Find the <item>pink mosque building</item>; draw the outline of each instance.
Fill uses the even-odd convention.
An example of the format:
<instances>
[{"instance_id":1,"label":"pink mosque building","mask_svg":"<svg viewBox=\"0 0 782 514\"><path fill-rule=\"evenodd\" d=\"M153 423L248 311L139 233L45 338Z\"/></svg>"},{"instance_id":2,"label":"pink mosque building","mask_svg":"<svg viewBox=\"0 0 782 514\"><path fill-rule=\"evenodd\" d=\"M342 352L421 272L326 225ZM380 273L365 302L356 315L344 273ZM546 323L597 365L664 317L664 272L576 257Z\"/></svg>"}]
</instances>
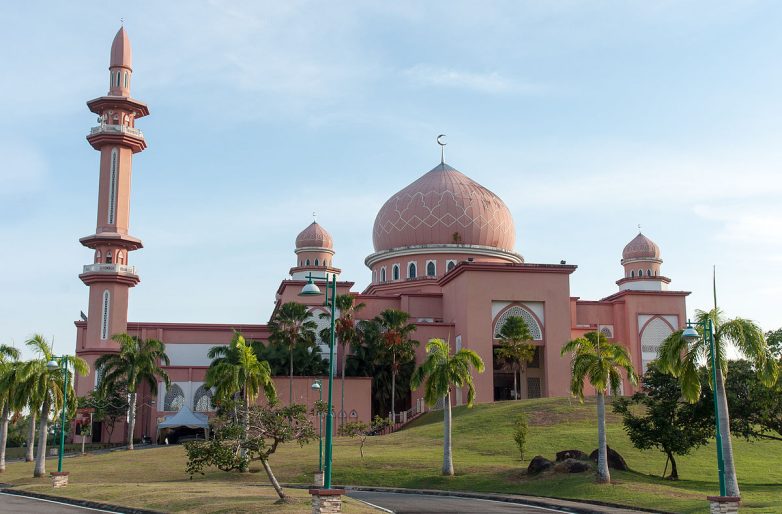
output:
<instances>
[{"instance_id":1,"label":"pink mosque building","mask_svg":"<svg viewBox=\"0 0 782 514\"><path fill-rule=\"evenodd\" d=\"M570 293L570 276L578 267L570 264L528 263L516 250L516 229L510 211L499 196L443 162L390 197L378 210L373 229L374 252L363 260L371 272L371 283L361 292L353 291L354 282L344 280L336 263L334 241L324 227L314 221L296 236L290 279L282 281L276 292L276 308L291 300L309 305L319 325L327 326L317 315L327 311L321 299L299 297L308 273L337 277L338 294L351 293L367 306L358 316L369 320L388 307L407 311L417 327L414 337L422 343L417 352L417 362L424 360L424 342L435 337L449 340L454 349L468 348L477 352L487 364L487 372L475 376L478 402L511 399L513 379L509 370L493 362L493 349L499 344L494 336L509 316L521 316L530 328L537 351L524 379L523 398L567 396L570 376L568 357L560 357L560 349L566 341L595 329L628 348L637 370L643 370L667 335L684 326L686 291L669 290L670 279L662 275L660 248L640 232L623 249L617 291L599 300L583 300ZM135 322L127 321L129 290L141 281L129 254L142 248L142 241L129 233L130 191L133 155L147 148L144 137L135 122L150 113L145 104L131 97L132 69L131 48L126 31L122 27L112 42L108 94L87 102L88 108L98 116L98 125L90 130L87 140L101 154L96 232L79 240L93 252L93 260L79 277L89 289L88 320L76 321L76 353L91 364L102 354L118 350L110 336L124 332L165 342L170 361L171 387L159 384L155 395L141 389L136 437L155 433L158 423L185 406L196 412L212 413L211 391L203 386L210 346L228 343L236 329L248 339L266 341L269 336L268 325ZM371 378L349 378L342 416L367 421L371 415ZM310 406L317 397L311 386L316 377L296 377L292 399ZM77 395L87 395L95 386L99 377L93 367L88 377L77 377ZM288 401L287 377L278 378L278 391L283 402ZM420 390L404 401L402 408L420 404ZM96 427L94 439L106 438L105 427ZM114 434L114 440L126 437L119 428ZM456 405L466 400L457 390ZM624 383L623 393L633 392L631 385Z\"/></svg>"}]
</instances>

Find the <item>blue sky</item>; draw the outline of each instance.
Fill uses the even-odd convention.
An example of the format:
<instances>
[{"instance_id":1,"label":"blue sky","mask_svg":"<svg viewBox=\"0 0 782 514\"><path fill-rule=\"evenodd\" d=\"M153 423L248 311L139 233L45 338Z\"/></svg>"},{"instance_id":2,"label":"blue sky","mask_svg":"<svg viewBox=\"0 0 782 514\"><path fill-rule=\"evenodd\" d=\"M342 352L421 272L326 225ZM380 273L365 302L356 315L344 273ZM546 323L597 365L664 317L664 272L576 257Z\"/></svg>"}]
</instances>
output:
<instances>
[{"instance_id":1,"label":"blue sky","mask_svg":"<svg viewBox=\"0 0 782 514\"><path fill-rule=\"evenodd\" d=\"M131 292L131 321L258 323L268 320L277 287L295 261L292 242L314 212L335 239L335 262L360 291L371 277L362 260L370 253L373 217L386 198L432 168L440 159L434 136L448 134L447 162L504 198L515 218L518 250L530 262L570 262L580 266L571 281L571 294L592 300L616 292L622 247L637 234L636 224L660 246L672 289L689 290L688 310L711 305L711 265L717 266L720 305L727 313L756 319L766 330L780 327L782 240L781 166L782 6L777 2L212 2L13 2L0 4L0 74L0 317L0 340L20 345L35 331L54 339L57 351L72 351L79 310L86 310L87 289L76 276L93 255L77 239L94 232L99 155L83 139L95 120L84 102L106 93L109 47L123 16L134 51L133 96L148 103L152 114L139 122L150 147L134 159L131 230L146 246L130 256L143 281Z\"/></svg>"}]
</instances>

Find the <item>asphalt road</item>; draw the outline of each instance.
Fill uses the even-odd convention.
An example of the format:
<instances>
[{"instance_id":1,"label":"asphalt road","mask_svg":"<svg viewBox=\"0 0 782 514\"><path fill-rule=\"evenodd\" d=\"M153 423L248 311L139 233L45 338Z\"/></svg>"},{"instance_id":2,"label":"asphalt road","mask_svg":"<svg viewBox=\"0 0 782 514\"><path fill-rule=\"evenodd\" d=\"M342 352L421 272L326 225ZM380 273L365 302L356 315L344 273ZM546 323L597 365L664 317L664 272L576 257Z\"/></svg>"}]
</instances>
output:
<instances>
[{"instance_id":1,"label":"asphalt road","mask_svg":"<svg viewBox=\"0 0 782 514\"><path fill-rule=\"evenodd\" d=\"M0 513L27 514L38 514L43 513L50 514L74 514L97 513L105 513L110 511L92 509L32 498L9 494L0 493Z\"/></svg>"},{"instance_id":2,"label":"asphalt road","mask_svg":"<svg viewBox=\"0 0 782 514\"><path fill-rule=\"evenodd\" d=\"M349 491L348 496L379 506L392 511L397 514L435 513L440 514L537 514L563 512L558 510L503 502L466 498L445 496L361 491Z\"/></svg>"}]
</instances>

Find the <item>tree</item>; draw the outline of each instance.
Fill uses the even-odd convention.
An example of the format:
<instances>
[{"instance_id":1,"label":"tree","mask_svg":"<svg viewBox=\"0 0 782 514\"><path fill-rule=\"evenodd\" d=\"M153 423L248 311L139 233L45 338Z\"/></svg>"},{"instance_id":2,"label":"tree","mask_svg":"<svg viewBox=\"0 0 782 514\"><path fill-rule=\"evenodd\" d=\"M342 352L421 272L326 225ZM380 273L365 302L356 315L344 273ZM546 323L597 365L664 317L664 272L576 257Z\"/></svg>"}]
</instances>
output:
<instances>
[{"instance_id":1,"label":"tree","mask_svg":"<svg viewBox=\"0 0 782 514\"><path fill-rule=\"evenodd\" d=\"M289 349L281 342L270 341L265 345L259 341L251 341L251 345L259 360L268 362L273 376L288 375L291 361ZM328 361L323 358L317 348L296 345L293 352L293 359L294 375L305 376L320 376L328 373Z\"/></svg>"},{"instance_id":2,"label":"tree","mask_svg":"<svg viewBox=\"0 0 782 514\"><path fill-rule=\"evenodd\" d=\"M360 421L350 421L343 424L338 431L339 436L354 438L358 437L360 441L359 449L361 458L365 458L363 450L367 437L377 433L390 426L390 421L386 417L375 416L370 424Z\"/></svg>"},{"instance_id":3,"label":"tree","mask_svg":"<svg viewBox=\"0 0 782 514\"><path fill-rule=\"evenodd\" d=\"M358 341L359 334L356 328L355 314L365 307L364 303L355 304L355 296L351 294L342 294L336 296L335 301L338 316L335 320L335 334L337 343L340 345L342 354L341 375L341 390L340 423L344 422L342 415L345 411L344 400L347 350ZM322 340L326 341L330 341L330 327L323 330L320 335ZM326 318L330 318L331 313L320 313L321 319Z\"/></svg>"},{"instance_id":4,"label":"tree","mask_svg":"<svg viewBox=\"0 0 782 514\"><path fill-rule=\"evenodd\" d=\"M395 416L396 379L402 363L414 359L415 349L420 343L411 339L410 334L416 330L416 326L408 323L409 313L395 309L385 309L375 319L380 326L385 353L391 365L391 415Z\"/></svg>"},{"instance_id":5,"label":"tree","mask_svg":"<svg viewBox=\"0 0 782 514\"><path fill-rule=\"evenodd\" d=\"M154 339L143 339L123 333L112 336L113 340L119 344L119 352L103 354L95 362L95 367L103 373L98 387L106 391L114 389L120 384L125 386L129 395L128 416L128 450L134 450L133 440L135 427L138 389L143 382L147 384L153 397L157 394L158 377L169 387L170 382L167 372L163 370L160 364L169 365L170 361L165 351L165 343Z\"/></svg>"},{"instance_id":6,"label":"tree","mask_svg":"<svg viewBox=\"0 0 782 514\"><path fill-rule=\"evenodd\" d=\"M292 390L293 380L293 356L294 350L298 345L307 348L312 348L315 344L315 331L318 325L312 319L312 314L305 305L294 302L288 302L280 306L269 324L271 334L270 341L285 345L289 350L290 357L289 370L290 374L289 385L289 405L293 405L293 394Z\"/></svg>"},{"instance_id":7,"label":"tree","mask_svg":"<svg viewBox=\"0 0 782 514\"><path fill-rule=\"evenodd\" d=\"M728 362L728 373L725 380L725 386L727 401L730 411L731 432L748 440L761 439L782 441L782 379L778 379L776 383L769 387L762 383L754 366L747 359Z\"/></svg>"},{"instance_id":8,"label":"tree","mask_svg":"<svg viewBox=\"0 0 782 514\"><path fill-rule=\"evenodd\" d=\"M65 378L67 373L68 397L75 398L73 387L73 377L71 371L60 368L49 370L47 364L54 358L51 344L40 334L36 334L25 343L37 354L37 359L29 362L26 375L26 379L23 387L33 396L41 399L39 417L38 450L35 460L34 477L41 477L45 475L45 464L49 416L52 411L56 412L63 407L63 398L65 390ZM88 375L89 367L84 360L75 356L67 356L68 362L72 365L76 372L83 376ZM75 413L76 400L68 403L69 414Z\"/></svg>"},{"instance_id":9,"label":"tree","mask_svg":"<svg viewBox=\"0 0 782 514\"><path fill-rule=\"evenodd\" d=\"M275 403L261 406L253 406L249 411L248 420L240 420L239 424L228 418L219 418L214 424L215 438L210 441L185 443L185 447L188 457L187 472L191 477L197 473L204 474L204 469L214 465L223 470L241 469L247 465L241 461L260 461L281 502L287 501L287 497L272 471L269 460L276 451L280 444L295 442L302 446L316 437L315 431L309 419L304 405L297 404L281 407ZM238 425L245 424L248 428L246 438L240 435L242 431ZM241 449L247 450L242 455Z\"/></svg>"},{"instance_id":10,"label":"tree","mask_svg":"<svg viewBox=\"0 0 782 514\"><path fill-rule=\"evenodd\" d=\"M765 336L769 352L773 357L779 360L782 359L782 327L773 331L766 332Z\"/></svg>"},{"instance_id":11,"label":"tree","mask_svg":"<svg viewBox=\"0 0 782 514\"><path fill-rule=\"evenodd\" d=\"M622 379L619 369L625 370L628 379L633 385L637 384L637 376L633 368L631 359L626 348L619 344L609 343L603 334L599 332L588 332L583 336L566 343L561 350L561 355L572 354L571 361L571 371L572 375L570 390L582 403L584 398L584 384L586 380L595 388L597 399L598 429L598 458L597 481L601 483L610 483L610 475L607 459L607 450L605 424L605 393L610 388L613 394L617 394Z\"/></svg>"},{"instance_id":12,"label":"tree","mask_svg":"<svg viewBox=\"0 0 782 514\"><path fill-rule=\"evenodd\" d=\"M770 356L762 331L754 322L742 318L726 319L719 308L708 311L696 310L697 327L701 331L701 326L710 320L713 324L717 381L715 389L719 408L719 428L721 435L726 492L727 496L740 496L735 470L732 443L730 435L730 418L725 389L725 376L727 372L727 360L726 355L729 345L733 346L738 352L753 362L764 384L769 386L775 382L777 377L777 362ZM661 368L679 378L683 396L689 401L696 402L700 396L701 384L698 378L698 364L705 361L711 371L710 343L702 337L693 343L688 343L682 336L683 331L679 330L672 334L663 341L658 353Z\"/></svg>"},{"instance_id":13,"label":"tree","mask_svg":"<svg viewBox=\"0 0 782 514\"><path fill-rule=\"evenodd\" d=\"M0 345L0 473L5 471L6 465L5 459L8 436L8 429L11 412L20 408L19 396L18 392L22 385L23 377L22 373L24 370L18 359L20 354L16 348L5 345Z\"/></svg>"},{"instance_id":14,"label":"tree","mask_svg":"<svg viewBox=\"0 0 782 514\"><path fill-rule=\"evenodd\" d=\"M512 363L514 374L514 394L517 400L521 398L521 392L522 376L526 371L526 365L533 360L535 353L535 345L528 343L532 340L532 336L526 323L522 317L518 316L509 316L498 333L494 336L500 340L500 346L496 352L497 356L506 360ZM519 386L517 387L517 372Z\"/></svg>"},{"instance_id":15,"label":"tree","mask_svg":"<svg viewBox=\"0 0 782 514\"><path fill-rule=\"evenodd\" d=\"M104 424L108 437L108 441L111 441L117 421L126 418L128 412L129 406L127 390L125 383L115 383L114 387L109 390L105 388L98 388L93 390L85 397L79 398L79 407L94 408L93 421L105 423Z\"/></svg>"},{"instance_id":16,"label":"tree","mask_svg":"<svg viewBox=\"0 0 782 514\"><path fill-rule=\"evenodd\" d=\"M526 449L528 430L528 422L526 414L522 411L517 417L514 423L514 441L520 453L520 460L524 462L524 453Z\"/></svg>"},{"instance_id":17,"label":"tree","mask_svg":"<svg viewBox=\"0 0 782 514\"><path fill-rule=\"evenodd\" d=\"M462 349L451 356L450 346L448 342L441 339L431 339L426 346L427 357L420 367L414 371L411 381L411 389L415 390L425 381L424 394L424 400L429 405L433 405L442 399L444 404L444 434L442 475L452 476L454 472L452 457L451 432L451 387L467 387L467 406L472 408L475 397L475 390L470 367L474 368L481 374L484 370L484 363L477 353L471 350Z\"/></svg>"},{"instance_id":18,"label":"tree","mask_svg":"<svg viewBox=\"0 0 782 514\"><path fill-rule=\"evenodd\" d=\"M667 460L671 465L670 480L678 480L679 476L676 461L674 455L686 455L700 446L707 444L709 439L714 433L714 421L711 395L702 389L701 395L697 402L690 403L682 399L678 379L660 370L657 362L651 362L642 380L643 390L636 393L629 399L621 398L614 401L613 411L622 415L624 428L635 447L641 450L656 448L666 454ZM632 406L643 406L642 414L635 414Z\"/></svg>"}]
</instances>

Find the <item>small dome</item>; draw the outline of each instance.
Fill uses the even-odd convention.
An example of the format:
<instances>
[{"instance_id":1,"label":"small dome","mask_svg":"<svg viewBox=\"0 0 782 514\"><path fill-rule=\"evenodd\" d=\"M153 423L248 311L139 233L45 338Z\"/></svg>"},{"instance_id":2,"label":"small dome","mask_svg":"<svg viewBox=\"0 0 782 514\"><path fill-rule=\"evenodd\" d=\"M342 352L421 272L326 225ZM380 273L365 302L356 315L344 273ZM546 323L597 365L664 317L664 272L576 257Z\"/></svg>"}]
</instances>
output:
<instances>
[{"instance_id":1,"label":"small dome","mask_svg":"<svg viewBox=\"0 0 782 514\"><path fill-rule=\"evenodd\" d=\"M623 260L634 259L660 259L660 249L654 242L639 232L637 236L625 246L622 255Z\"/></svg>"},{"instance_id":2,"label":"small dome","mask_svg":"<svg viewBox=\"0 0 782 514\"><path fill-rule=\"evenodd\" d=\"M433 244L454 244L477 245L512 251L515 243L515 230L511 213L503 201L495 194L447 164L442 163L388 199L378 213L374 222L373 241L376 252L404 247Z\"/></svg>"},{"instance_id":3,"label":"small dome","mask_svg":"<svg viewBox=\"0 0 782 514\"><path fill-rule=\"evenodd\" d=\"M296 248L312 247L321 248L333 249L333 240L329 233L320 225L314 220L310 225L301 232L296 238Z\"/></svg>"},{"instance_id":4,"label":"small dome","mask_svg":"<svg viewBox=\"0 0 782 514\"><path fill-rule=\"evenodd\" d=\"M124 67L130 69L132 68L132 55L130 43L126 32L123 25L118 31L112 43L110 61L110 67Z\"/></svg>"}]
</instances>

